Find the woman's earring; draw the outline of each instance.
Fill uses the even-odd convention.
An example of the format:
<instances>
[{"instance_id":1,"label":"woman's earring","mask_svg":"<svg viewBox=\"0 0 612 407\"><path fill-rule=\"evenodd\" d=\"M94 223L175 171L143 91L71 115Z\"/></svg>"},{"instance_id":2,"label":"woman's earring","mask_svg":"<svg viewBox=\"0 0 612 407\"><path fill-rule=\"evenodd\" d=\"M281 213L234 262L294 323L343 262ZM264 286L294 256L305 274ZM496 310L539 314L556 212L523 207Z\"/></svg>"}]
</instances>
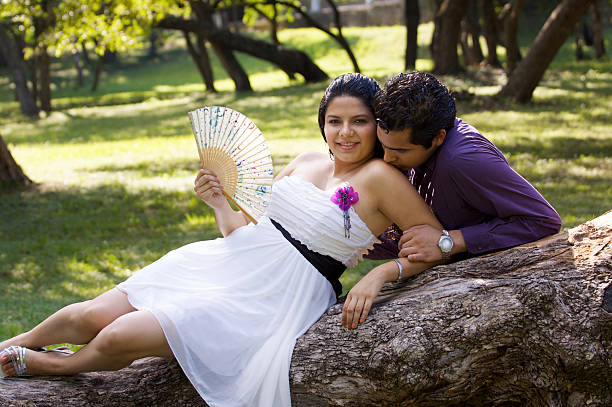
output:
<instances>
[{"instance_id":1,"label":"woman's earring","mask_svg":"<svg viewBox=\"0 0 612 407\"><path fill-rule=\"evenodd\" d=\"M334 161L334 156L330 148L329 152L330 160L333 161Z\"/></svg>"}]
</instances>

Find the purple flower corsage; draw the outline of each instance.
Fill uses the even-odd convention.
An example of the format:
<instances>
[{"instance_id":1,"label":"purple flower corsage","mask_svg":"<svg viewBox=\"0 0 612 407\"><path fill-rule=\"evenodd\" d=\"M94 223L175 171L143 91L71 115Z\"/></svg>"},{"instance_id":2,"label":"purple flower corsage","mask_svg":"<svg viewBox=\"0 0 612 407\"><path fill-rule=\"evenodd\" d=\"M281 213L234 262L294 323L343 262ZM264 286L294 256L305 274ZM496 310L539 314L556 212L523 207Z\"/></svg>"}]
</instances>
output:
<instances>
[{"instance_id":1,"label":"purple flower corsage","mask_svg":"<svg viewBox=\"0 0 612 407\"><path fill-rule=\"evenodd\" d=\"M349 211L350 207L359 201L359 197L357 192L350 185L345 187L339 187L334 194L330 199L334 203L343 211L345 237L350 239L350 227L351 229L350 216Z\"/></svg>"}]
</instances>

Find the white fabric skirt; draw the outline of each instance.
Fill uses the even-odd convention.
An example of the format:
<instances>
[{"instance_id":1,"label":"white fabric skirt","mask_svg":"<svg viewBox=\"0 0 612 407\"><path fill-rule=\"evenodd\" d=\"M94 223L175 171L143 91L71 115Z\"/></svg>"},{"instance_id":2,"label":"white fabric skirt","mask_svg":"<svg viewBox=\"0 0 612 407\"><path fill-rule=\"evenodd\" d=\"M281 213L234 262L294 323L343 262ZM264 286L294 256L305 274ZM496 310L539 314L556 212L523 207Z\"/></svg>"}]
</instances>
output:
<instances>
[{"instance_id":1,"label":"white fabric skirt","mask_svg":"<svg viewBox=\"0 0 612 407\"><path fill-rule=\"evenodd\" d=\"M191 382L205 401L212 407L291 406L288 376L292 352L296 339L308 329L336 299L332 286L281 234L266 217L262 217L257 225L252 224L239 228L226 238L192 243L170 252L157 261L139 271L117 287L126 293L131 304L137 309L151 311L160 323L173 353Z\"/></svg>"}]
</instances>

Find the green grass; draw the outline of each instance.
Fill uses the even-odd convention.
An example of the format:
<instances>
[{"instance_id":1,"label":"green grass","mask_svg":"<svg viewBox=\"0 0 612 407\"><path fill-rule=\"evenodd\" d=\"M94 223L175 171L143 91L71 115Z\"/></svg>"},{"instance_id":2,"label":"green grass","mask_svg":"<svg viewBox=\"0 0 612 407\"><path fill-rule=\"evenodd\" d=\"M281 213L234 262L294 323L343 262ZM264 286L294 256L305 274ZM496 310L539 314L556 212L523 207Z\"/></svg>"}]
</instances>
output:
<instances>
[{"instance_id":1,"label":"green grass","mask_svg":"<svg viewBox=\"0 0 612 407\"><path fill-rule=\"evenodd\" d=\"M316 123L317 106L327 83L305 84L300 80L292 81L271 65L244 55L238 55L250 75L256 94L233 94L232 84L214 59L217 94L206 94L196 68L182 48L181 40L172 39L156 60L148 60L142 51L120 57L119 63L107 67L97 94L74 86L76 74L68 60L54 61L54 112L36 122L19 115L6 72L0 72L0 133L8 142L15 158L38 188L1 194L0 208L0 339L27 329L64 304L87 299L107 289L173 248L194 241L218 236L211 211L193 195L192 185L197 165L197 153L186 114L189 109L208 104L228 105L245 113L255 121L269 140L277 172L302 150L326 151ZM462 76L441 78L454 90L466 91L478 96L458 99L459 116L474 125L499 146L517 171L531 181L560 212L566 229L612 209L612 140L610 136L612 103L612 72L609 62L574 61L571 44L566 44L536 91L532 105L520 105L488 98L499 89L499 71L469 72ZM403 68L403 28L397 27L346 28L345 33L364 72L382 80ZM308 29L282 30L280 40L308 52L331 77L351 70L350 60L340 48L321 33ZM418 70L428 70L432 65L426 49L433 26L426 24L420 27ZM367 262L343 275L344 288L351 287L374 263ZM528 35L521 39L525 46L532 40Z\"/></svg>"}]
</instances>

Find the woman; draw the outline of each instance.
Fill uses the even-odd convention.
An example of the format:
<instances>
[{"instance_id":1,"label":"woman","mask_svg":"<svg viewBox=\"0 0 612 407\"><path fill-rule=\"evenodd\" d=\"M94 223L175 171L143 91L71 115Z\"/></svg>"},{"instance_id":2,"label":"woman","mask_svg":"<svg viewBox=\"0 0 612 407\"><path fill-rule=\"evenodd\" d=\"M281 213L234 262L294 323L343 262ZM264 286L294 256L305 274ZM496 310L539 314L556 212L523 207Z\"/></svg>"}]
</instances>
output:
<instances>
[{"instance_id":1,"label":"woman","mask_svg":"<svg viewBox=\"0 0 612 407\"><path fill-rule=\"evenodd\" d=\"M401 173L373 156L378 145L373 107L374 94L379 88L374 80L359 74L347 74L334 79L326 91L319 108L319 124L331 154L303 153L277 175L269 208L256 225L249 224L244 216L230 207L214 174L204 169L198 173L194 189L198 196L214 210L217 224L225 238L190 244L169 253L109 291L90 301L67 306L31 330L0 344L2 369L4 374L66 375L89 371L119 369L144 356L176 357L191 382L210 406L290 406L288 372L294 343L335 301L340 288L338 278L345 267L354 265L377 240L376 236L394 222L404 229L417 224L440 226L428 208ZM425 263L408 265L393 261L372 269L349 293L343 311L342 324L352 329L364 321L375 298L384 282L397 280L427 268ZM88 344L70 356L55 352L36 352L28 349L62 342Z\"/></svg>"}]
</instances>

